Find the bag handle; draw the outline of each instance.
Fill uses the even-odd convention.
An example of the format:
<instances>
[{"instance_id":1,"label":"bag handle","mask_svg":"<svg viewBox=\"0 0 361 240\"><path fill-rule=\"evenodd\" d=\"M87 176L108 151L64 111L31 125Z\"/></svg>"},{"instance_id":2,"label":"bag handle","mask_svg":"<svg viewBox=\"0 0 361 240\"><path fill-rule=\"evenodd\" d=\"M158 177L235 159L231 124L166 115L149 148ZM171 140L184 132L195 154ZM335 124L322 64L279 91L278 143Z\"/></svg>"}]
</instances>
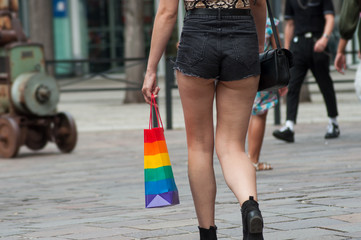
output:
<instances>
[{"instance_id":1,"label":"bag handle","mask_svg":"<svg viewBox=\"0 0 361 240\"><path fill-rule=\"evenodd\" d=\"M273 33L278 50L279 49L281 48L280 41L278 37L277 31L274 21L274 19L271 7L269 1L270 0L266 0L267 5L268 13L271 23Z\"/></svg>"},{"instance_id":2,"label":"bag handle","mask_svg":"<svg viewBox=\"0 0 361 240\"><path fill-rule=\"evenodd\" d=\"M152 110L154 106L157 122L158 126L162 125L161 126L161 128L164 128L163 125L159 112L159 110L158 106L156 102L156 100L153 94L151 96L150 113L149 125L149 129L153 128L153 112Z\"/></svg>"}]
</instances>

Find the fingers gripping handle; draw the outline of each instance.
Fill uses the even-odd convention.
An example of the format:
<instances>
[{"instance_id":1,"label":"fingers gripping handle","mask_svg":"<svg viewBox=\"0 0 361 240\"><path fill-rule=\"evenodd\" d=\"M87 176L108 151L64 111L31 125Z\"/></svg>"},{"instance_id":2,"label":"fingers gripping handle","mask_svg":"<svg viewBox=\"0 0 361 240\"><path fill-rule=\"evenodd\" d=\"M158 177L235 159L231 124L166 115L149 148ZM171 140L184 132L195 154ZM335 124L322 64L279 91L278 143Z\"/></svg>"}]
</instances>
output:
<instances>
[{"instance_id":1,"label":"fingers gripping handle","mask_svg":"<svg viewBox=\"0 0 361 240\"><path fill-rule=\"evenodd\" d=\"M158 106L156 102L156 100L153 94L152 94L151 98L150 111L149 128L149 129L153 128L153 106L155 110L156 121L157 120L158 127L164 128L163 125L159 112L159 110Z\"/></svg>"}]
</instances>

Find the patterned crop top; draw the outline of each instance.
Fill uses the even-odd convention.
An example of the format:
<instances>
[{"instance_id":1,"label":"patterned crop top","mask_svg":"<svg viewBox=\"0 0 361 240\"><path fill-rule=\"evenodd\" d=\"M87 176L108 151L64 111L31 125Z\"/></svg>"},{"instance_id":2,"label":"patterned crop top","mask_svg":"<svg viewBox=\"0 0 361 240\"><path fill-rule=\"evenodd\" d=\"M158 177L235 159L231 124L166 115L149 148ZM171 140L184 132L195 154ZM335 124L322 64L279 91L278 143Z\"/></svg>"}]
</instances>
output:
<instances>
[{"instance_id":1,"label":"patterned crop top","mask_svg":"<svg viewBox=\"0 0 361 240\"><path fill-rule=\"evenodd\" d=\"M220 8L231 9L236 9L234 8L241 9L249 9L250 5L249 0L184 0L185 7L187 11L196 8L207 8L216 9Z\"/></svg>"}]
</instances>

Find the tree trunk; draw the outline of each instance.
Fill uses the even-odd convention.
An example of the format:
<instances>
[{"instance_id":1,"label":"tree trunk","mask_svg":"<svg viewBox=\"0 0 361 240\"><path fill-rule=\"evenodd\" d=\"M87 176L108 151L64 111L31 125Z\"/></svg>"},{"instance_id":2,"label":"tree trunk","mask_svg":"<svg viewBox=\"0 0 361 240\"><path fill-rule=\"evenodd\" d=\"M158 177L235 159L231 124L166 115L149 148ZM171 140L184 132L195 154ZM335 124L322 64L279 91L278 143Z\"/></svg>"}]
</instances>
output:
<instances>
[{"instance_id":1,"label":"tree trunk","mask_svg":"<svg viewBox=\"0 0 361 240\"><path fill-rule=\"evenodd\" d=\"M29 29L29 37L30 41L36 43L40 43L44 45L45 59L54 59L54 49L53 45L54 41L53 32L53 20L52 15L53 11L52 6L52 1L28 0L29 12L29 22L30 20ZM52 69L48 69L50 74L54 73Z\"/></svg>"},{"instance_id":2,"label":"tree trunk","mask_svg":"<svg viewBox=\"0 0 361 240\"><path fill-rule=\"evenodd\" d=\"M125 23L124 40L125 38L125 58L145 58L145 43L143 23L143 0L123 0L124 7ZM125 64L126 70L125 70L127 82L132 82L127 84L127 87L141 86L144 78L145 66L145 61L129 61L131 62L126 61ZM135 103L144 102L144 99L142 95L141 91L127 90L125 98L123 103Z\"/></svg>"}]
</instances>

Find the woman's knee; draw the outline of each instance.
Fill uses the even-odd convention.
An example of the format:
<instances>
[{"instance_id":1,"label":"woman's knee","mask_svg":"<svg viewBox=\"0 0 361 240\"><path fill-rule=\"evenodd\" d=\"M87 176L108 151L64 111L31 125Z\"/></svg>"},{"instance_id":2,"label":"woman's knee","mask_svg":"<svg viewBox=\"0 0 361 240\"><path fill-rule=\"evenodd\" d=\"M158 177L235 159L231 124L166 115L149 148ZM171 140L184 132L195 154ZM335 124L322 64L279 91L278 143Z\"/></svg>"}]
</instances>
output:
<instances>
[{"instance_id":1,"label":"woman's knee","mask_svg":"<svg viewBox=\"0 0 361 240\"><path fill-rule=\"evenodd\" d=\"M214 144L213 135L206 134L188 133L187 132L188 137L187 135L188 140L187 141L188 143L188 147L190 151L194 151L207 153L215 151L214 150Z\"/></svg>"},{"instance_id":2,"label":"woman's knee","mask_svg":"<svg viewBox=\"0 0 361 240\"><path fill-rule=\"evenodd\" d=\"M227 153L227 149L224 147L219 145L222 145L220 144L216 144L215 149L216 154L218 158L220 161L225 157Z\"/></svg>"},{"instance_id":3,"label":"woman's knee","mask_svg":"<svg viewBox=\"0 0 361 240\"><path fill-rule=\"evenodd\" d=\"M215 147L215 151L217 155L219 160L222 161L223 159L227 159L227 156L231 155L235 152L241 151L241 148L239 148L234 144L228 143L230 142L220 141L216 141Z\"/></svg>"}]
</instances>

